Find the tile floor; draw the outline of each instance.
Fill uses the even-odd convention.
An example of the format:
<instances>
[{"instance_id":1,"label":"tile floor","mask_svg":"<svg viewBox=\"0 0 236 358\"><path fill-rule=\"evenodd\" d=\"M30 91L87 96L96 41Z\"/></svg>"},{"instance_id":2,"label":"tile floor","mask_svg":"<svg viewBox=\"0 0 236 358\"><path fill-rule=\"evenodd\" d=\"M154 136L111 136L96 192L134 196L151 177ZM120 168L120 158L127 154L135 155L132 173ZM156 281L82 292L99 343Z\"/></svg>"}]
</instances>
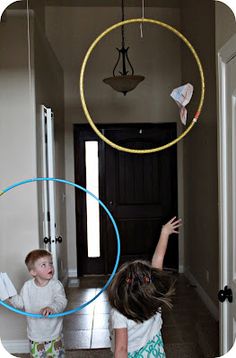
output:
<instances>
[{"instance_id":1,"label":"tile floor","mask_svg":"<svg viewBox=\"0 0 236 358\"><path fill-rule=\"evenodd\" d=\"M183 275L177 275L176 292L173 302L173 309L170 311L163 311L163 322L164 322L162 331L165 348L167 354L167 358L188 358L211 358L219 356L219 336L218 323L212 316L197 294L196 290Z\"/></svg>"},{"instance_id":2,"label":"tile floor","mask_svg":"<svg viewBox=\"0 0 236 358\"><path fill-rule=\"evenodd\" d=\"M80 311L72 315L66 316L64 320L64 333L66 348L70 350L73 349L105 348L110 347L110 344L108 328L108 322L110 307L107 298L106 292L103 292L98 298ZM84 278L80 279L80 288L67 288L67 295L69 303L68 305L68 309L73 309L93 298L101 289L106 282L106 278L100 277L96 278Z\"/></svg>"},{"instance_id":3,"label":"tile floor","mask_svg":"<svg viewBox=\"0 0 236 358\"><path fill-rule=\"evenodd\" d=\"M176 294L174 300L174 306L172 310L163 312L163 319L164 323L162 332L165 345L166 354L167 358L209 358L218 357L218 322L215 321L199 298L194 287L190 285L186 278L182 275L177 275ZM65 317L64 322L64 334L67 353L66 358L85 358L100 357L105 358L112 357L109 347L110 347L108 328L108 319L110 308L107 299L106 293L102 293L95 301L80 311L74 314ZM74 308L94 297L103 285L106 279L102 277L93 278L82 278L80 281L80 288L67 288L67 294L69 301L68 309ZM16 355L19 357L27 357L27 355Z\"/></svg>"}]
</instances>

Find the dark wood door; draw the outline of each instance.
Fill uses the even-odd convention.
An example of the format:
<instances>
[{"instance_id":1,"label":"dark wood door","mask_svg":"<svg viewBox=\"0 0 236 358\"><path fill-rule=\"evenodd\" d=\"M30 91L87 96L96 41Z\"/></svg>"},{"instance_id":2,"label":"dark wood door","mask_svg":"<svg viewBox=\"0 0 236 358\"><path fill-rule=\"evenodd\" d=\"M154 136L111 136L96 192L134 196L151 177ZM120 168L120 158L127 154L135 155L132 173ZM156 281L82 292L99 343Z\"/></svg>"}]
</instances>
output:
<instances>
[{"instance_id":1,"label":"dark wood door","mask_svg":"<svg viewBox=\"0 0 236 358\"><path fill-rule=\"evenodd\" d=\"M152 154L140 155L130 154L118 151L106 145L105 150L105 155L106 171L105 175L106 191L106 202L116 221L120 232L121 240L121 263L130 260L139 258L146 259L150 259L154 251L159 235L162 226L168 219L177 214L177 179L176 156L176 147L172 147L163 151ZM175 138L176 134L176 129L174 124L160 124L154 125L124 128L108 128L104 130L105 135L114 142L125 147L144 149L156 147L164 144ZM170 239L164 263L165 268L178 269L178 239L176 236ZM107 222L107 269L110 273L115 261L116 247L114 244L114 235L111 225Z\"/></svg>"},{"instance_id":2,"label":"dark wood door","mask_svg":"<svg viewBox=\"0 0 236 358\"><path fill-rule=\"evenodd\" d=\"M157 242L162 225L171 217L177 214L177 171L176 146L157 153L141 155L130 154L118 151L105 144L87 128L82 130L75 127L76 181L85 186L83 162L83 142L85 138L99 141L100 191L100 198L108 207L115 219L119 229L121 240L121 262L138 258L150 259ZM78 194L77 199L77 220L79 232L77 244L78 248L78 267L80 273L110 273L114 265L116 254L116 240L113 227L105 213L101 210L100 214L101 220L101 258L89 260L86 256L86 237L85 210L83 194ZM101 131L114 142L123 146L133 148L152 148L165 144L176 137L176 125L172 123L167 124L107 126L100 127ZM165 268L178 269L178 238L174 236L170 239L164 263Z\"/></svg>"}]
</instances>

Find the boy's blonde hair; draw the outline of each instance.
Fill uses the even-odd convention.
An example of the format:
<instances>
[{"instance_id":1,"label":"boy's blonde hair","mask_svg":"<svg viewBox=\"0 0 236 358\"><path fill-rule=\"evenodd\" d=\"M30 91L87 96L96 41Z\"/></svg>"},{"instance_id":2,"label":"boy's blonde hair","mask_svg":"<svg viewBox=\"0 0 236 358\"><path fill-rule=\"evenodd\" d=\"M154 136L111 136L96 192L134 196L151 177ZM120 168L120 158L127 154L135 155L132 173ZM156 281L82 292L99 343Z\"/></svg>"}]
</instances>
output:
<instances>
[{"instance_id":1,"label":"boy's blonde hair","mask_svg":"<svg viewBox=\"0 0 236 358\"><path fill-rule=\"evenodd\" d=\"M33 269L34 267L35 262L39 259L43 257L49 256L52 257L51 253L46 250L42 249L37 249L28 253L25 259L25 263L29 271Z\"/></svg>"}]
</instances>

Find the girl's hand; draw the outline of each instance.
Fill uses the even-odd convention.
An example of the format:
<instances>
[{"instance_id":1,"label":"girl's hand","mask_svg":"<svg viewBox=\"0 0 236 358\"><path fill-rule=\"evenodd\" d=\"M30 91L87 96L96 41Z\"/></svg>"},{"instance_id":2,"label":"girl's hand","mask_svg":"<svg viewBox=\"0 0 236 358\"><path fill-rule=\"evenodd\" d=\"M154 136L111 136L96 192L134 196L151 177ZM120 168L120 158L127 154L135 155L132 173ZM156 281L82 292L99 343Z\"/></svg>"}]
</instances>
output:
<instances>
[{"instance_id":1,"label":"girl's hand","mask_svg":"<svg viewBox=\"0 0 236 358\"><path fill-rule=\"evenodd\" d=\"M44 307L46 308L41 309L40 313L45 316L48 317L48 315L55 313L54 312L54 310L53 309L49 307Z\"/></svg>"},{"instance_id":2,"label":"girl's hand","mask_svg":"<svg viewBox=\"0 0 236 358\"><path fill-rule=\"evenodd\" d=\"M170 234L174 233L178 234L179 233L178 229L182 224L182 220L180 219L176 219L176 216L164 225L163 226L161 231L159 240L156 247L152 260L152 266L161 270L163 269L163 261L165 256L168 243L169 237Z\"/></svg>"},{"instance_id":3,"label":"girl's hand","mask_svg":"<svg viewBox=\"0 0 236 358\"><path fill-rule=\"evenodd\" d=\"M179 232L178 228L182 226L182 219L176 219L176 216L174 217L162 227L162 233L168 235L168 236L173 233L174 233L178 234Z\"/></svg>"}]
</instances>

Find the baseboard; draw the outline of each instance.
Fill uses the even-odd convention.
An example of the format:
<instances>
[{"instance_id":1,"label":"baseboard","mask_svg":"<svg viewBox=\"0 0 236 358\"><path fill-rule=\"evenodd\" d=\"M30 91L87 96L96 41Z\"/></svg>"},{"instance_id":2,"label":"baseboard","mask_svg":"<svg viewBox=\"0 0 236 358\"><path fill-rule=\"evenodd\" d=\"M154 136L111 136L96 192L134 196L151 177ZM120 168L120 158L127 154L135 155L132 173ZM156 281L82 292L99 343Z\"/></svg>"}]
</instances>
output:
<instances>
[{"instance_id":1,"label":"baseboard","mask_svg":"<svg viewBox=\"0 0 236 358\"><path fill-rule=\"evenodd\" d=\"M185 276L189 279L190 283L197 287L196 288L197 292L201 299L204 303L214 318L214 319L218 321L219 319L219 310L218 308L211 299L202 287L195 278L188 270L184 272Z\"/></svg>"},{"instance_id":2,"label":"baseboard","mask_svg":"<svg viewBox=\"0 0 236 358\"><path fill-rule=\"evenodd\" d=\"M64 287L66 287L68 283L68 281L69 279L67 270L64 270L61 281Z\"/></svg>"},{"instance_id":3,"label":"baseboard","mask_svg":"<svg viewBox=\"0 0 236 358\"><path fill-rule=\"evenodd\" d=\"M67 287L72 288L72 287L76 288L80 287L80 280L77 278L69 278L67 285Z\"/></svg>"},{"instance_id":4,"label":"baseboard","mask_svg":"<svg viewBox=\"0 0 236 358\"><path fill-rule=\"evenodd\" d=\"M68 276L69 278L74 277L72 278L77 277L77 269L68 269Z\"/></svg>"},{"instance_id":5,"label":"baseboard","mask_svg":"<svg viewBox=\"0 0 236 358\"><path fill-rule=\"evenodd\" d=\"M27 340L2 340L2 345L3 345L7 352L12 353L29 353L29 341Z\"/></svg>"}]
</instances>

